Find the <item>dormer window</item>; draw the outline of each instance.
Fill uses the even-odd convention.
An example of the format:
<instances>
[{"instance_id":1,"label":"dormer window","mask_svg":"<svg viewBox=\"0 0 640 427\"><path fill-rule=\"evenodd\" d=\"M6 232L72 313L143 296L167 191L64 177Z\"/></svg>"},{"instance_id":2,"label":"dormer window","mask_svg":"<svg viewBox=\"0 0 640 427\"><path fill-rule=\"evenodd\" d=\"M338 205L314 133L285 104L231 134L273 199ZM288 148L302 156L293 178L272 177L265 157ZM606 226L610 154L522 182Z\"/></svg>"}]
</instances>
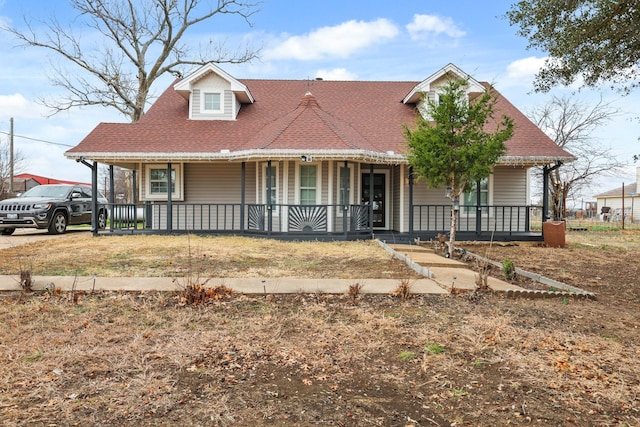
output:
<instances>
[{"instance_id":1,"label":"dormer window","mask_svg":"<svg viewBox=\"0 0 640 427\"><path fill-rule=\"evenodd\" d=\"M194 72L174 85L175 90L189 102L189 120L235 120L243 104L252 104L254 100L246 85L237 80L214 64L210 63L204 65Z\"/></svg>"},{"instance_id":2,"label":"dormer window","mask_svg":"<svg viewBox=\"0 0 640 427\"><path fill-rule=\"evenodd\" d=\"M217 92L205 92L203 98L203 106L202 111L208 113L222 112L221 93Z\"/></svg>"}]
</instances>

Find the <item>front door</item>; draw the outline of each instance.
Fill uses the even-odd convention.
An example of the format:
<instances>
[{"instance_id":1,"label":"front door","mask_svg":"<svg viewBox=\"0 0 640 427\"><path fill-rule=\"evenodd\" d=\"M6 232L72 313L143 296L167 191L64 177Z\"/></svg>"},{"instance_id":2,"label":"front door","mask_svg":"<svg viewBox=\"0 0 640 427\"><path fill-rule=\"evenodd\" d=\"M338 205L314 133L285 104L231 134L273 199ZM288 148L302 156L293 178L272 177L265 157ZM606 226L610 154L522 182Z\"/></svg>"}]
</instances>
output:
<instances>
[{"instance_id":1,"label":"front door","mask_svg":"<svg viewBox=\"0 0 640 427\"><path fill-rule=\"evenodd\" d=\"M386 175L382 173L373 173L373 186L370 185L370 173L362 173L362 196L361 203L364 205L368 205L370 201L370 192L373 191L373 228L385 228L386 224L385 209L386 211Z\"/></svg>"}]
</instances>

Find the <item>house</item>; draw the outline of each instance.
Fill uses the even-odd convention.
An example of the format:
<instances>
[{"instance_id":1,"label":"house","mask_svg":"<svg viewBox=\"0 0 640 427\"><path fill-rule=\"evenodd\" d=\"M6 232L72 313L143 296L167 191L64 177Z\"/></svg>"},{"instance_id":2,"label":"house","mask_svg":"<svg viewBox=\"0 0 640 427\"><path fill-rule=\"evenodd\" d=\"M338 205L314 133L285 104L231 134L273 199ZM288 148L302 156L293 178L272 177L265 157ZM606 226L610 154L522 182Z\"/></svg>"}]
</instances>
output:
<instances>
[{"instance_id":1,"label":"house","mask_svg":"<svg viewBox=\"0 0 640 427\"><path fill-rule=\"evenodd\" d=\"M437 99L439 87L451 77L468 78L470 97L490 86L475 80L451 63L420 82L378 81L272 80L237 79L212 63L171 84L140 120L134 124L101 123L75 147L64 154L93 168L95 178L97 163L131 169L139 203L144 207L145 229L158 232L182 231L251 234L303 238L361 238L372 234L425 239L449 228L451 201L445 195L445 189L430 189L415 180L407 160L403 124L413 125L424 96ZM506 99L498 94L497 110L512 117L516 124L513 138L507 142L508 150L490 177L462 199L458 235L467 238L530 236L529 169L537 166L550 170L574 157L560 148ZM137 230L136 226L119 218L117 205L111 230Z\"/></svg>"},{"instance_id":2,"label":"house","mask_svg":"<svg viewBox=\"0 0 640 427\"><path fill-rule=\"evenodd\" d=\"M638 188L637 186L640 181L640 166L636 170L636 182L629 184L621 184L618 188L610 190L595 196L597 205L597 211L602 221L621 221L623 209L625 213L624 218L626 222L637 222L640 217L640 199L637 192Z\"/></svg>"}]
</instances>

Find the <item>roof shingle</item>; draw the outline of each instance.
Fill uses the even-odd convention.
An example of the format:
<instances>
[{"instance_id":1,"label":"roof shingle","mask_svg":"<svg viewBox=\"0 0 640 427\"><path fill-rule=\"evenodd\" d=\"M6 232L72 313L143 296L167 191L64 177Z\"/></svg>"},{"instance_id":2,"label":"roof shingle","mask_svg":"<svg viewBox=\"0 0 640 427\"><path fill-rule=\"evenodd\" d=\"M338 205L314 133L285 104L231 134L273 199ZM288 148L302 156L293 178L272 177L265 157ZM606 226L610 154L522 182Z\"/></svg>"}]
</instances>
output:
<instances>
[{"instance_id":1,"label":"roof shingle","mask_svg":"<svg viewBox=\"0 0 640 427\"><path fill-rule=\"evenodd\" d=\"M420 82L329 81L281 80L238 80L249 88L256 102L243 104L235 121L189 120L188 101L171 86L165 90L139 122L126 124L114 123L101 123L75 147L66 152L71 157L89 153L97 157L112 157L117 154L134 155L139 152L141 158L158 153L189 153L202 156L227 150L231 152L247 150L362 150L383 153L389 152L406 153L403 125L415 123L416 105L402 103L402 99ZM498 94L495 125L503 113L513 118L515 125L514 136L507 143L507 158L554 158L568 160L572 156L558 146L506 99Z\"/></svg>"}]
</instances>

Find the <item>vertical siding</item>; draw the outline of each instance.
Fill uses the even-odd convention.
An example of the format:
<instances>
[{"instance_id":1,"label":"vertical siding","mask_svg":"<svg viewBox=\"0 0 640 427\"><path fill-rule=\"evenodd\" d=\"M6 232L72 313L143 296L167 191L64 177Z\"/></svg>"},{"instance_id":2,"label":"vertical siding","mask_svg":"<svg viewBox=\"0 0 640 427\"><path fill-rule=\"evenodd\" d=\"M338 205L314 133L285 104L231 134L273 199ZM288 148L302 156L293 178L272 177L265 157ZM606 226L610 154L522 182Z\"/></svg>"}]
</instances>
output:
<instances>
[{"instance_id":1,"label":"vertical siding","mask_svg":"<svg viewBox=\"0 0 640 427\"><path fill-rule=\"evenodd\" d=\"M328 182L331 177L329 177L329 165L328 161L322 161L318 166L318 170L321 174L321 179L320 183L321 187L320 196L320 204L328 204L328 189L329 187Z\"/></svg>"},{"instance_id":2,"label":"vertical siding","mask_svg":"<svg viewBox=\"0 0 640 427\"><path fill-rule=\"evenodd\" d=\"M391 217L389 222L390 226L393 230L400 231L400 195L404 184L401 180L401 176L400 169L403 166L396 165L391 168L391 178L390 193L389 197L392 202L392 206L390 211Z\"/></svg>"}]
</instances>

